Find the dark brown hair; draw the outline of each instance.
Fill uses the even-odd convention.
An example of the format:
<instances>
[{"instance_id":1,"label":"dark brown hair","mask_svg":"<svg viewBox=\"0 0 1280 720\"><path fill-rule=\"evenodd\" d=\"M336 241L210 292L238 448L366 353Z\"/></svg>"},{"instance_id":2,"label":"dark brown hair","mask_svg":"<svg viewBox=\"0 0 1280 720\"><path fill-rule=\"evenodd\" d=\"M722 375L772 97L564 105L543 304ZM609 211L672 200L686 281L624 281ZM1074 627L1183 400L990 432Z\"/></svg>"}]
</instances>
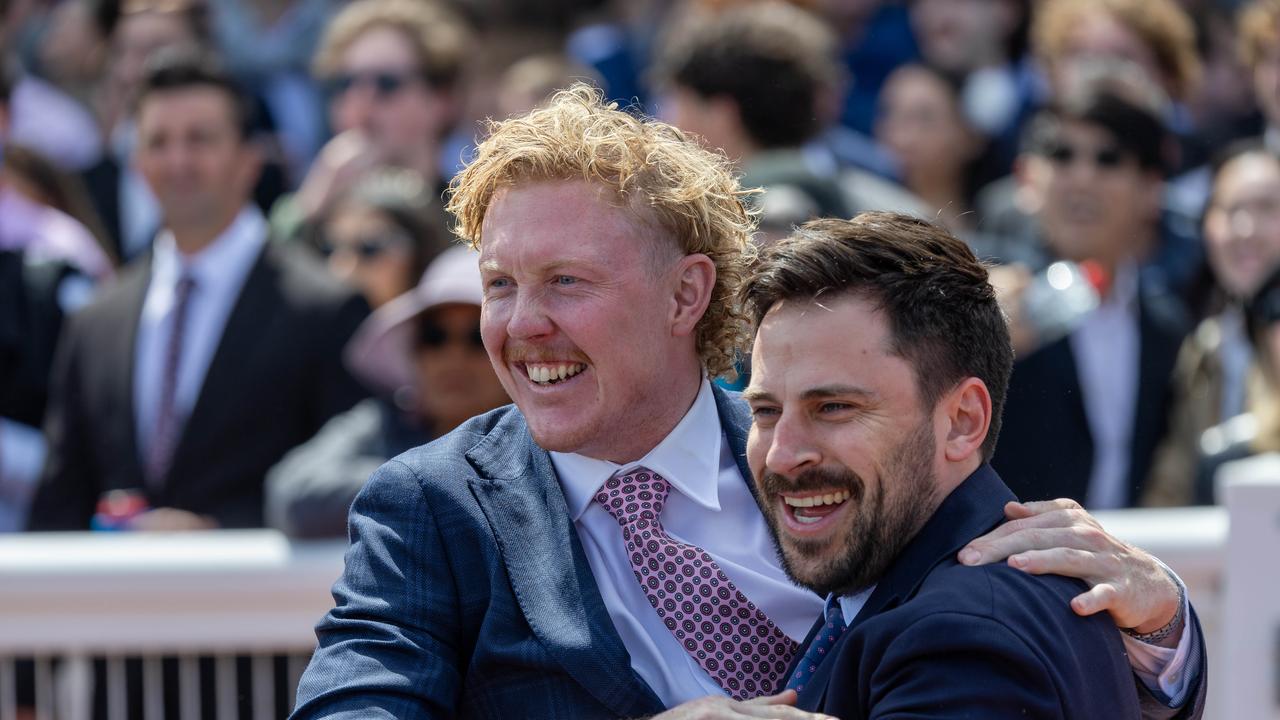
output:
<instances>
[{"instance_id":1,"label":"dark brown hair","mask_svg":"<svg viewBox=\"0 0 1280 720\"><path fill-rule=\"evenodd\" d=\"M993 454L1014 356L1008 328L985 268L965 243L941 227L910 216L885 212L866 212L850 220L824 219L804 223L792 236L764 250L749 273L740 296L756 326L770 308L781 301L853 294L872 302L888 318L893 352L912 364L925 409L933 408L940 397L968 376L984 381L992 400L991 426L982 447L985 460Z\"/></svg>"}]
</instances>

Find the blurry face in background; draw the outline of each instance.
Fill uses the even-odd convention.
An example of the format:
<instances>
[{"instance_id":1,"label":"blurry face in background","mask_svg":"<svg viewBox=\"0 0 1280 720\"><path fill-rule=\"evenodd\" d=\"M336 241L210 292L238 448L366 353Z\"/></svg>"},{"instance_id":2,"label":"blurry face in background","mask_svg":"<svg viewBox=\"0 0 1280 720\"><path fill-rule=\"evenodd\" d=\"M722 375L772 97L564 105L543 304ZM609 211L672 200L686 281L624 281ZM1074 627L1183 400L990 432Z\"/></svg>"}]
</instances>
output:
<instances>
[{"instance_id":1,"label":"blurry face in background","mask_svg":"<svg viewBox=\"0 0 1280 720\"><path fill-rule=\"evenodd\" d=\"M1130 62L1141 68L1149 78L1167 92L1171 91L1154 53L1137 34L1111 15L1104 12L1095 12L1085 16L1072 32L1062 57L1053 58L1053 86L1060 88L1067 85L1064 74L1069 73L1077 61L1095 61L1100 58L1111 58Z\"/></svg>"},{"instance_id":2,"label":"blurry face in background","mask_svg":"<svg viewBox=\"0 0 1280 720\"><path fill-rule=\"evenodd\" d=\"M918 191L932 173L950 179L962 177L965 165L972 160L978 148L978 139L962 118L956 97L952 90L942 79L919 67L904 67L892 73L886 82L881 97L881 111L875 130L876 138L894 154L907 187Z\"/></svg>"},{"instance_id":3,"label":"blurry face in background","mask_svg":"<svg viewBox=\"0 0 1280 720\"><path fill-rule=\"evenodd\" d=\"M1252 80L1255 99L1267 122L1272 127L1280 127L1280 44L1268 47L1253 69Z\"/></svg>"},{"instance_id":4,"label":"blurry face in background","mask_svg":"<svg viewBox=\"0 0 1280 720\"><path fill-rule=\"evenodd\" d=\"M112 90L126 107L131 107L144 78L146 61L157 52L170 47L191 46L196 40L184 15L178 12L144 11L122 15L114 32L111 54L112 60L110 75Z\"/></svg>"},{"instance_id":5,"label":"blurry face in background","mask_svg":"<svg viewBox=\"0 0 1280 720\"><path fill-rule=\"evenodd\" d=\"M1015 2L1008 0L917 0L911 7L911 21L920 43L923 56L932 64L951 72L965 73L978 68L990 66L1004 61L1009 37L1016 27L1019 11Z\"/></svg>"},{"instance_id":6,"label":"blurry face in background","mask_svg":"<svg viewBox=\"0 0 1280 720\"><path fill-rule=\"evenodd\" d=\"M105 50L105 41L94 22L90 3L77 0L59 2L51 12L48 29L39 49L41 67L55 83L74 85L87 82L97 77L104 60Z\"/></svg>"},{"instance_id":7,"label":"blurry face in background","mask_svg":"<svg viewBox=\"0 0 1280 720\"><path fill-rule=\"evenodd\" d=\"M435 146L447 123L447 102L443 95L431 89L419 70L420 66L414 45L401 31L390 27L374 27L357 37L344 51L337 74L329 79L333 94L330 101L331 124L336 132L361 130L387 161L393 162L419 154L423 145Z\"/></svg>"},{"instance_id":8,"label":"blurry face in background","mask_svg":"<svg viewBox=\"0 0 1280 720\"><path fill-rule=\"evenodd\" d=\"M1143 252L1152 239L1158 215L1163 184L1158 173L1143 169L1132 155L1122 149L1110 132L1096 125L1066 119L1062 122L1056 144L1047 156L1035 155L1026 158L1025 177L1039 210L1038 217L1048 243L1060 257L1076 261L1092 259L1110 266Z\"/></svg>"},{"instance_id":9,"label":"blurry face in background","mask_svg":"<svg viewBox=\"0 0 1280 720\"><path fill-rule=\"evenodd\" d=\"M1220 169L1205 220L1204 234L1209 263L1219 284L1231 297L1244 298L1253 293L1269 271L1280 261L1280 160L1262 151L1244 154L1231 160Z\"/></svg>"},{"instance_id":10,"label":"blurry face in background","mask_svg":"<svg viewBox=\"0 0 1280 720\"><path fill-rule=\"evenodd\" d=\"M255 149L242 138L232 99L221 89L206 85L150 93L138 109L138 141L135 151L135 162L160 204L166 226L173 229L200 227L230 221L248 200L260 167L260 159Z\"/></svg>"},{"instance_id":11,"label":"blurry face in background","mask_svg":"<svg viewBox=\"0 0 1280 720\"><path fill-rule=\"evenodd\" d=\"M425 417L434 420L436 433L447 432L464 420L510 402L490 363L480 338L480 306L455 304L438 306L427 311L415 321L417 331L415 363L418 377L419 405Z\"/></svg>"},{"instance_id":12,"label":"blurry face in background","mask_svg":"<svg viewBox=\"0 0 1280 720\"><path fill-rule=\"evenodd\" d=\"M412 246L414 240L388 216L376 209L351 203L338 209L324 225L322 251L328 256L328 268L334 276L361 291L372 307L377 308L410 289L415 283Z\"/></svg>"}]
</instances>

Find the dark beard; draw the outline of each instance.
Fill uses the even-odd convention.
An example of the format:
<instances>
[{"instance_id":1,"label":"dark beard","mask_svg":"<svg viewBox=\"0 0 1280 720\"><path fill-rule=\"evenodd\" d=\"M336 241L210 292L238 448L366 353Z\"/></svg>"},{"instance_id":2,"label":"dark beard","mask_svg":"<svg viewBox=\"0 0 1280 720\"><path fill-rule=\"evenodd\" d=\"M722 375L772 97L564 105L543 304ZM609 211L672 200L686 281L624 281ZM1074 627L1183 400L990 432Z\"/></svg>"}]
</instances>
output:
<instances>
[{"instance_id":1,"label":"dark beard","mask_svg":"<svg viewBox=\"0 0 1280 720\"><path fill-rule=\"evenodd\" d=\"M863 479L847 467L823 467L805 471L790 481L768 470L759 479L760 499L767 504L762 510L774 539L783 569L792 581L823 596L833 593L839 596L854 594L876 583L931 516L935 508L936 484L932 466L935 444L931 423L926 419L889 453L879 488L869 492ZM817 555L827 546L823 543L789 539L785 548L781 539L775 497L781 490L794 492L822 488L843 488L849 490L854 516L843 552L807 574L801 568L801 560Z\"/></svg>"}]
</instances>

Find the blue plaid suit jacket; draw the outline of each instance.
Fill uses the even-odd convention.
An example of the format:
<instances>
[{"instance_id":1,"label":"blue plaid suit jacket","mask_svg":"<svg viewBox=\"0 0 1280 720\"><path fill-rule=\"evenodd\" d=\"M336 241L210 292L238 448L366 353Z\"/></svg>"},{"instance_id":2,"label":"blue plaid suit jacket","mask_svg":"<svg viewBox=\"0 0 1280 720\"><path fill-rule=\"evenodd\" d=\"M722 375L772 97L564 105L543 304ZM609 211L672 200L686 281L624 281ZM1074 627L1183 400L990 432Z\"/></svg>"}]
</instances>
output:
<instances>
[{"instance_id":1,"label":"blue plaid suit jacket","mask_svg":"<svg viewBox=\"0 0 1280 720\"><path fill-rule=\"evenodd\" d=\"M294 718L435 718L458 717L521 718L620 718L653 715L664 709L659 697L633 672L629 656L610 619L578 539L548 454L533 442L523 417L512 405L470 420L447 436L395 458L373 475L352 506L345 574L332 589L337 605L317 626L319 648L300 683ZM743 403L715 388L721 423L746 479L745 440L750 419Z\"/></svg>"}]
</instances>

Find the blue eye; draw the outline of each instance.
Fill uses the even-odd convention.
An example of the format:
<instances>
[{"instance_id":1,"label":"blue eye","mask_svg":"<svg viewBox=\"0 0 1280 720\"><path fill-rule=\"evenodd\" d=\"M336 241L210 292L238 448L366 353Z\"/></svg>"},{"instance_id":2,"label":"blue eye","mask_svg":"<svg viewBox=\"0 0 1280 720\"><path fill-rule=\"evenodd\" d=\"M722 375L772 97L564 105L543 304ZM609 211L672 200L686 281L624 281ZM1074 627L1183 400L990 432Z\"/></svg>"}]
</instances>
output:
<instances>
[{"instance_id":1,"label":"blue eye","mask_svg":"<svg viewBox=\"0 0 1280 720\"><path fill-rule=\"evenodd\" d=\"M556 285L567 286L576 284L577 278L565 275L560 275L555 278Z\"/></svg>"},{"instance_id":2,"label":"blue eye","mask_svg":"<svg viewBox=\"0 0 1280 720\"><path fill-rule=\"evenodd\" d=\"M495 289L500 289L508 287L512 282L509 278L502 277L494 279L489 282L488 287Z\"/></svg>"}]
</instances>

